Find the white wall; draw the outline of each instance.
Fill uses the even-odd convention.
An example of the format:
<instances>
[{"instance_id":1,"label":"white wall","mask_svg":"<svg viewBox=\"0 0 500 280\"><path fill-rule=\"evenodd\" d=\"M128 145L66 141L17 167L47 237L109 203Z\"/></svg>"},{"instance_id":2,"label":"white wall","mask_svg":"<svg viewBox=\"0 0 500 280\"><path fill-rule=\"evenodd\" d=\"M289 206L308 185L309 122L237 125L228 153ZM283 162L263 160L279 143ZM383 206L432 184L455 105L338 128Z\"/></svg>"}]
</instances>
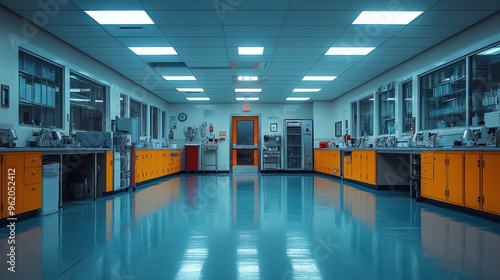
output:
<instances>
[{"instance_id":1,"label":"white wall","mask_svg":"<svg viewBox=\"0 0 500 280\"><path fill-rule=\"evenodd\" d=\"M227 131L226 141L219 141L218 162L218 166L219 170L228 171L230 166L229 162L230 158L230 144L231 122L232 116L259 116L260 127L259 131L261 142L264 134L278 134L283 135L283 119L313 119L313 107L312 103L288 103L284 104L272 103L249 103L251 106L251 112L242 112L242 103L215 103L217 104L196 103L188 104L181 103L169 105L170 110L168 114L170 120L171 115L176 118L180 112L184 112L189 116L185 122L177 122L177 129L174 129L174 140L170 140L171 144L178 144L178 148L182 148L186 142L183 133L183 128L195 126L198 130L202 122L213 123L216 138L218 138L219 131ZM204 118L204 110L213 110L215 114L213 118ZM278 131L270 133L270 123L278 123ZM200 131L194 141L186 143L201 144ZM314 131L318 130L315 124Z\"/></svg>"},{"instance_id":2,"label":"white wall","mask_svg":"<svg viewBox=\"0 0 500 280\"><path fill-rule=\"evenodd\" d=\"M23 147L35 128L26 126L19 126L18 107L19 94L18 75L18 52L19 46L33 53L63 66L64 80L63 93L63 132L68 133L69 129L69 123L66 118L70 111L69 90L69 71L73 70L108 86L110 103L106 113L107 117L106 130L110 130L110 119L120 114L120 93L123 93L135 99L140 100L149 105L154 105L163 110L167 110L167 102L122 76L94 59L79 51L42 29L21 18L16 14L0 6L0 55L0 83L10 86L10 109L0 108L0 127L13 127L17 131L19 139L16 144ZM149 106L148 108L148 119L149 117Z\"/></svg>"},{"instance_id":3,"label":"white wall","mask_svg":"<svg viewBox=\"0 0 500 280\"><path fill-rule=\"evenodd\" d=\"M350 103L367 95L374 93L379 86L386 84L392 81L396 81L396 96L399 96L400 83L413 77L413 91L414 95L413 112L419 114L418 107L419 98L418 89L418 76L433 69L463 57L489 45L500 42L500 32L498 32L498 28L500 21L500 12L473 26L437 45L396 67L389 70L378 77L342 96L332 102L332 110L334 113L334 119L338 118L340 112L348 108L349 131L352 132L352 124L350 118ZM440 131L440 134L450 134L459 133L464 130L459 128L457 129L448 129L444 131ZM399 123L402 110L397 105L396 109L399 114L395 117ZM417 127L419 127L419 115L417 115ZM379 127L376 122L373 127ZM377 115L374 120L378 120Z\"/></svg>"},{"instance_id":4,"label":"white wall","mask_svg":"<svg viewBox=\"0 0 500 280\"><path fill-rule=\"evenodd\" d=\"M314 147L319 147L319 142L324 141L330 142L336 140L335 135L335 122L342 120L332 110L331 101L314 101L313 104L314 143Z\"/></svg>"}]
</instances>

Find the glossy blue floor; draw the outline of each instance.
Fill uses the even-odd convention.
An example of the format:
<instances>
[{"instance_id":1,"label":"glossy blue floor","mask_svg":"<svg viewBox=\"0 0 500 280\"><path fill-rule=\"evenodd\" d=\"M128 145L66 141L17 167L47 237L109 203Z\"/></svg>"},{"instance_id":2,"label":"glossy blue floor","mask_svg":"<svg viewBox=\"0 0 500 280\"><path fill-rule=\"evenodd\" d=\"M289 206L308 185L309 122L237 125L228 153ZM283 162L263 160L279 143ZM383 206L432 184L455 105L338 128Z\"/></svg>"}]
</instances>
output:
<instances>
[{"instance_id":1,"label":"glossy blue floor","mask_svg":"<svg viewBox=\"0 0 500 280\"><path fill-rule=\"evenodd\" d=\"M8 241L9 230L3 225L0 231L1 249L1 279L496 279L500 278L500 224L412 200L405 192L375 191L319 175L309 174L281 174L237 175L221 174L187 175L183 174L140 187L136 193L126 192L89 201L68 202L59 213L18 222L16 226L16 273L9 272L6 261L10 248Z\"/></svg>"}]
</instances>

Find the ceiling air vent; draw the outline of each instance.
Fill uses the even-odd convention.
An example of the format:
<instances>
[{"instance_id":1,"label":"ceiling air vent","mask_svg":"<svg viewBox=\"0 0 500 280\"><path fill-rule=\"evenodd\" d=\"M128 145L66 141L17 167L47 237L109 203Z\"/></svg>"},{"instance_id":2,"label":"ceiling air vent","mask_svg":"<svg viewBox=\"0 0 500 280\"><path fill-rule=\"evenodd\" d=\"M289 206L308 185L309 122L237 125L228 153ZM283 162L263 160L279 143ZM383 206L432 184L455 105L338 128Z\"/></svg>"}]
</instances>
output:
<instances>
[{"instance_id":1,"label":"ceiling air vent","mask_svg":"<svg viewBox=\"0 0 500 280\"><path fill-rule=\"evenodd\" d=\"M123 30L141 30L145 28L141 26L140 26L120 26L119 28Z\"/></svg>"},{"instance_id":2,"label":"ceiling air vent","mask_svg":"<svg viewBox=\"0 0 500 280\"><path fill-rule=\"evenodd\" d=\"M176 68L183 67L187 68L187 65L183 62L149 62L148 65L153 68Z\"/></svg>"}]
</instances>

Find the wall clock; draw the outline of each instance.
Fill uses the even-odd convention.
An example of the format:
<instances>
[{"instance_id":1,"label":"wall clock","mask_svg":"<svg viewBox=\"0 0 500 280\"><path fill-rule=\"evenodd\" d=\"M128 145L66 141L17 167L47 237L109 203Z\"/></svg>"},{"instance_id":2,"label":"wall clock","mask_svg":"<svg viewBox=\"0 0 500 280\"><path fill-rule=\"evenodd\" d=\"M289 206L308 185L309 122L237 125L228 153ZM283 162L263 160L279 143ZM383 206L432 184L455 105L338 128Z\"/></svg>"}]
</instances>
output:
<instances>
[{"instance_id":1,"label":"wall clock","mask_svg":"<svg viewBox=\"0 0 500 280\"><path fill-rule=\"evenodd\" d=\"M187 120L187 114L183 112L181 112L180 114L179 112L178 119L179 121L183 122Z\"/></svg>"}]
</instances>

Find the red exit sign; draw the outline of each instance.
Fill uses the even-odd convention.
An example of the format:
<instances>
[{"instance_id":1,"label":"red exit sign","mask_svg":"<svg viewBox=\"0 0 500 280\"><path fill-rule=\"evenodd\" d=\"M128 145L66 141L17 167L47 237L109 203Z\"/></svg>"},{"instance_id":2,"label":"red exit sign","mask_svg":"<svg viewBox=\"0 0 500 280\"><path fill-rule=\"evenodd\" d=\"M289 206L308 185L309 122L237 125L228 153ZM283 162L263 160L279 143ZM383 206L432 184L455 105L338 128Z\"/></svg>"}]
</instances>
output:
<instances>
[{"instance_id":1,"label":"red exit sign","mask_svg":"<svg viewBox=\"0 0 500 280\"><path fill-rule=\"evenodd\" d=\"M242 111L247 112L248 112L252 109L251 108L250 104L243 104L242 107Z\"/></svg>"}]
</instances>

